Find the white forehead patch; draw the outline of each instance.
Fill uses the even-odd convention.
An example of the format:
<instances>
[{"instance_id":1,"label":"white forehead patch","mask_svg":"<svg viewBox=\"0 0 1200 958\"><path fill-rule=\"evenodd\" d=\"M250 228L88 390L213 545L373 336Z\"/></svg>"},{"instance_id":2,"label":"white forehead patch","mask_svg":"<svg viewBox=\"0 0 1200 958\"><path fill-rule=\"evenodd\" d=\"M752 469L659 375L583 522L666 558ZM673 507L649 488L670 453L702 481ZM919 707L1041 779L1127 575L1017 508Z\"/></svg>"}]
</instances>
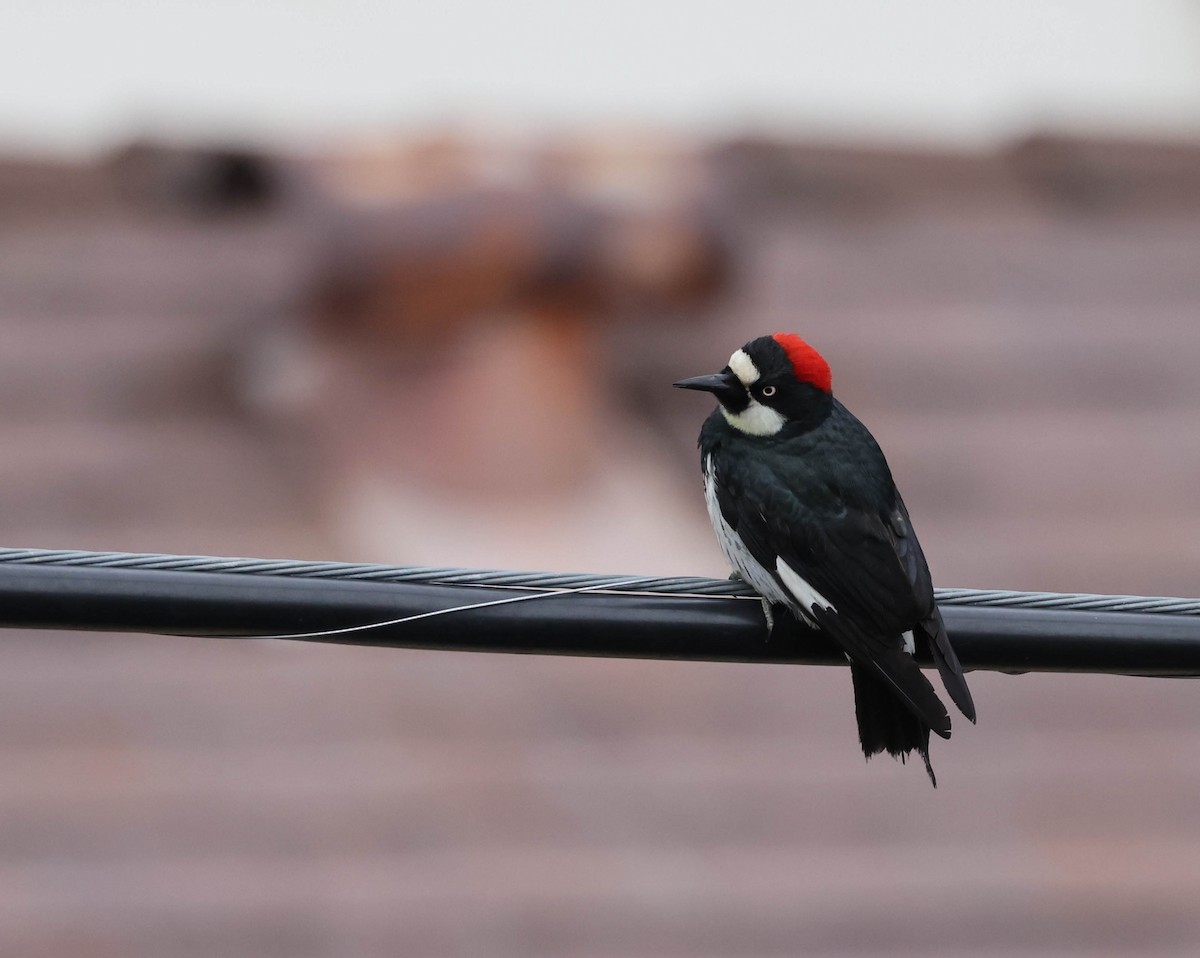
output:
<instances>
[{"instance_id":1,"label":"white forehead patch","mask_svg":"<svg viewBox=\"0 0 1200 958\"><path fill-rule=\"evenodd\" d=\"M757 381L761 375L753 361L743 349L739 349L732 354L728 364L731 371L736 375L743 385L748 387Z\"/></svg>"}]
</instances>

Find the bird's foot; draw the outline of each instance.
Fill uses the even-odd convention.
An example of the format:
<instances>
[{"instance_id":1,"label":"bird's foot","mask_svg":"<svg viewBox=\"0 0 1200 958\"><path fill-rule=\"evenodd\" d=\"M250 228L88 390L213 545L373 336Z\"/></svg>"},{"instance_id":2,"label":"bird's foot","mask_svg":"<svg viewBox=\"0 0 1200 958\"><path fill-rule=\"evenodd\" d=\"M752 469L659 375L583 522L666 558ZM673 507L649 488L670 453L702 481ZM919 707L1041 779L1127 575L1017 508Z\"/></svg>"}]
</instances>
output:
<instances>
[{"instance_id":1,"label":"bird's foot","mask_svg":"<svg viewBox=\"0 0 1200 958\"><path fill-rule=\"evenodd\" d=\"M762 606L767 627L768 639L773 631L774 621L771 603L765 598L761 598Z\"/></svg>"},{"instance_id":2,"label":"bird's foot","mask_svg":"<svg viewBox=\"0 0 1200 958\"><path fill-rule=\"evenodd\" d=\"M774 619L771 604L767 599L760 596L760 598L767 627L768 639L773 630L774 624ZM746 582L745 578L739 570L733 570L728 577L729 581Z\"/></svg>"}]
</instances>

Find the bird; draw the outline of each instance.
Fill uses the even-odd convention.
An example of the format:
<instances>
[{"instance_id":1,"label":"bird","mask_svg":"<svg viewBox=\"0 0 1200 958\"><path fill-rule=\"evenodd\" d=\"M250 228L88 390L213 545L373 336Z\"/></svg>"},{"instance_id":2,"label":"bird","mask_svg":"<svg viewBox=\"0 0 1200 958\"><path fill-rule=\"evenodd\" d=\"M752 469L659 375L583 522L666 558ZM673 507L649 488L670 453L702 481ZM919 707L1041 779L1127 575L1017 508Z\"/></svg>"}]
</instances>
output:
<instances>
[{"instance_id":1,"label":"bird","mask_svg":"<svg viewBox=\"0 0 1200 958\"><path fill-rule=\"evenodd\" d=\"M674 387L709 392L718 404L702 425L698 440L707 508L719 544L735 573L761 595L768 629L773 629L773 607L783 606L799 621L830 636L849 660L859 738L865 759L885 751L902 762L917 751L934 787L938 784L929 757L930 732L950 738L950 714L915 659L917 648L927 650L954 705L974 724L976 708L937 605L927 562L884 454L869 430L833 395L831 370L825 359L797 333L778 333L753 339L734 352L721 372L674 382Z\"/></svg>"}]
</instances>

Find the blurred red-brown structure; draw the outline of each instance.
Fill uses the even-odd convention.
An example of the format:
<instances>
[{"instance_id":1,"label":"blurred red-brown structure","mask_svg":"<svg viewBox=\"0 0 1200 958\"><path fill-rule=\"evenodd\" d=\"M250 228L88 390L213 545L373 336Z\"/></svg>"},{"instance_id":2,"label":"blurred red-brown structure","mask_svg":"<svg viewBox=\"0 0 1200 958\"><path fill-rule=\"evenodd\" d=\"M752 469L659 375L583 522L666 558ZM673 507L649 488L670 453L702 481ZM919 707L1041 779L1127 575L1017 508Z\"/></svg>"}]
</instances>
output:
<instances>
[{"instance_id":1,"label":"blurred red-brown structure","mask_svg":"<svg viewBox=\"0 0 1200 958\"><path fill-rule=\"evenodd\" d=\"M0 280L3 539L6 544L722 575L699 492L692 443L705 408L668 388L673 378L713 370L747 337L783 328L804 332L833 362L836 389L884 442L941 585L1194 593L1200 541L1196 494L1200 279L1191 146L1040 138L986 155L745 140L711 148L650 138L493 148L442 136L303 159L142 144L105 166L21 162L0 166ZM507 658L125 637L9 634L0 678L0 936L21 954L432 955L1057 955L1070 952L1192 955L1198 936L1196 707L1190 684L1135 679L975 676L981 719L936 752L941 788L932 794L917 770L857 757L847 677L838 670Z\"/></svg>"}]
</instances>

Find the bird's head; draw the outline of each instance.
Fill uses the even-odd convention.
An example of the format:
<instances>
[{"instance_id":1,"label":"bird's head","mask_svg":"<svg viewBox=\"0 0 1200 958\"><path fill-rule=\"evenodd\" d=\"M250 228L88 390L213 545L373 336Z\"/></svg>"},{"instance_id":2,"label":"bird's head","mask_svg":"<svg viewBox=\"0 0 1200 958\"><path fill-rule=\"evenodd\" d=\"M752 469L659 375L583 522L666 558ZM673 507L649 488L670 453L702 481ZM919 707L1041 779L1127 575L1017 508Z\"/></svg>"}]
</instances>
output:
<instances>
[{"instance_id":1,"label":"bird's head","mask_svg":"<svg viewBox=\"0 0 1200 958\"><path fill-rule=\"evenodd\" d=\"M832 407L830 367L816 350L796 334L778 333L752 340L733 353L727 365L717 374L690 378L673 384L677 387L705 391L714 395L725 418L734 428L745 434L757 436L773 436L793 422L803 429L813 428L827 417Z\"/></svg>"}]
</instances>

